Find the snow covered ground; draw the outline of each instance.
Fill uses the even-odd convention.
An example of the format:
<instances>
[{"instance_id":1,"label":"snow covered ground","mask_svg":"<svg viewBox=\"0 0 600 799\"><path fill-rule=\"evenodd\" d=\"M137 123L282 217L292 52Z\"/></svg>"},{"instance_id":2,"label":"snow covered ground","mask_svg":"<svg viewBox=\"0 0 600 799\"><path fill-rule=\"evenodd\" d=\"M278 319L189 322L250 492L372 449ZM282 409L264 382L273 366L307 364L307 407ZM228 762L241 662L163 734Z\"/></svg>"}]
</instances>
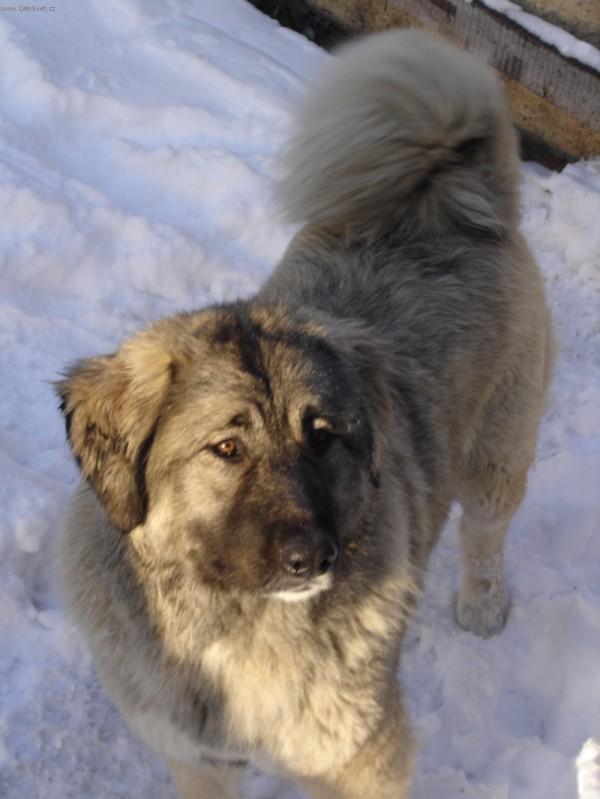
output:
<instances>
[{"instance_id":1,"label":"snow covered ground","mask_svg":"<svg viewBox=\"0 0 600 799\"><path fill-rule=\"evenodd\" d=\"M52 548L75 476L50 383L73 358L111 350L128 332L163 314L252 293L278 259L291 233L272 214L273 158L284 139L291 112L309 76L327 55L238 0L56 0L55 11L0 9L0 675L0 798L5 799L170 799L175 796L160 760L131 735L98 686L85 649L65 622L52 578ZM486 642L457 629L449 606L458 575L454 518L434 557L426 594L407 642L401 676L421 747L414 799L598 799L600 793L600 165L599 161L569 166L560 176L531 165L525 169L523 227L543 267L561 349L554 386L527 498L514 523L507 559L514 604L505 632ZM250 773L246 793L253 799L297 799L297 792L269 777Z\"/></svg>"}]
</instances>

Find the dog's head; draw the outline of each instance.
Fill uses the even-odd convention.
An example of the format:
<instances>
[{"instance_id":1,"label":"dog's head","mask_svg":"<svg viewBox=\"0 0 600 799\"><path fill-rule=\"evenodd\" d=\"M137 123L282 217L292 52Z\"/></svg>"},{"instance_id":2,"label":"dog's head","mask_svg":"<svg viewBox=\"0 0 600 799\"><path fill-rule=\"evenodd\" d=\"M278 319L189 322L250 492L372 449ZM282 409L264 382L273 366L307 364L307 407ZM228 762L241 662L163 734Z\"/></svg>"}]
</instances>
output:
<instances>
[{"instance_id":1,"label":"dog's head","mask_svg":"<svg viewBox=\"0 0 600 799\"><path fill-rule=\"evenodd\" d=\"M367 335L350 325L294 319L283 309L269 309L239 304L166 319L129 339L115 354L78 362L58 385L69 442L84 476L94 489L114 527L125 533L137 528L160 558L181 563L214 588L270 593L285 599L302 599L331 585L349 550L356 546L379 483L379 466L389 405L381 358Z\"/></svg>"}]
</instances>

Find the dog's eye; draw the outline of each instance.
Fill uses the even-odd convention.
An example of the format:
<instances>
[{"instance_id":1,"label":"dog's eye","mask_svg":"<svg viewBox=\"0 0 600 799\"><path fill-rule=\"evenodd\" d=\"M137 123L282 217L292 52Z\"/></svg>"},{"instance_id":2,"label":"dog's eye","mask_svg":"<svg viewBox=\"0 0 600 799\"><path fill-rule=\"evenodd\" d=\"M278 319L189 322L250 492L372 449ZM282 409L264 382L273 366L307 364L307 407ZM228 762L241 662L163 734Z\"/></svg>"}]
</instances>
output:
<instances>
[{"instance_id":1,"label":"dog's eye","mask_svg":"<svg viewBox=\"0 0 600 799\"><path fill-rule=\"evenodd\" d=\"M212 447L214 454L223 459L235 459L240 457L242 453L242 448L240 443L237 439L231 438L222 440Z\"/></svg>"},{"instance_id":2,"label":"dog's eye","mask_svg":"<svg viewBox=\"0 0 600 799\"><path fill-rule=\"evenodd\" d=\"M322 455L326 453L335 439L335 434L329 428L323 427L319 427L313 428L309 431L308 439L311 450L316 455Z\"/></svg>"}]
</instances>

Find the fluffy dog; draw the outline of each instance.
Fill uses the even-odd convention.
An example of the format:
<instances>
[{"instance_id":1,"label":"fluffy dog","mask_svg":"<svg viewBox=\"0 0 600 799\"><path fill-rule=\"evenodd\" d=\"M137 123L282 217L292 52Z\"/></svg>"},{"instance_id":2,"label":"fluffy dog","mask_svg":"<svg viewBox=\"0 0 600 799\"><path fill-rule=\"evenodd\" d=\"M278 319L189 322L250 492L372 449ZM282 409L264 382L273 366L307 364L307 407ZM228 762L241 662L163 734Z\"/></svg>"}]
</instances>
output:
<instances>
[{"instance_id":1,"label":"fluffy dog","mask_svg":"<svg viewBox=\"0 0 600 799\"><path fill-rule=\"evenodd\" d=\"M409 795L413 747L396 678L401 640L419 593L426 562L455 498L464 507L460 531L463 571L455 612L460 625L484 637L500 631L508 611L502 564L503 541L511 518L523 497L552 364L550 325L539 271L517 227L519 163L515 137L500 86L492 71L468 55L413 31L383 33L350 46L327 67L299 122L289 148L281 193L287 217L303 225L270 279L253 299L166 318L127 340L115 354L78 362L58 385L70 444L85 479L73 503L59 550L69 607L89 643L101 680L131 726L168 759L182 798L209 799L238 796L240 765L247 760L293 779L318 799L399 799Z\"/></svg>"}]
</instances>

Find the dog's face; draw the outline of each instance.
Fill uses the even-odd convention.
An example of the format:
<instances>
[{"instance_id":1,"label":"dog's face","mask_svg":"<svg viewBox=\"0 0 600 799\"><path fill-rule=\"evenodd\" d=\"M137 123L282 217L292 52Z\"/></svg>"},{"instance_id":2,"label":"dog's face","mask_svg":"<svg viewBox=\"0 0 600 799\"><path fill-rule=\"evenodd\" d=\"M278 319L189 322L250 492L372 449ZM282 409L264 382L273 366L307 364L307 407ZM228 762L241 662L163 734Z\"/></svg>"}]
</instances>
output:
<instances>
[{"instance_id":1,"label":"dog's face","mask_svg":"<svg viewBox=\"0 0 600 799\"><path fill-rule=\"evenodd\" d=\"M131 339L114 355L78 363L59 387L69 440L84 475L90 481L114 526L124 534L141 525L149 545L165 560L182 562L198 579L218 589L269 593L288 600L303 599L330 586L344 566L345 554L361 534L361 525L377 487L383 420L388 404L380 365L366 338L352 328L332 331L312 323L291 322L285 312L238 305L166 319Z\"/></svg>"}]
</instances>

